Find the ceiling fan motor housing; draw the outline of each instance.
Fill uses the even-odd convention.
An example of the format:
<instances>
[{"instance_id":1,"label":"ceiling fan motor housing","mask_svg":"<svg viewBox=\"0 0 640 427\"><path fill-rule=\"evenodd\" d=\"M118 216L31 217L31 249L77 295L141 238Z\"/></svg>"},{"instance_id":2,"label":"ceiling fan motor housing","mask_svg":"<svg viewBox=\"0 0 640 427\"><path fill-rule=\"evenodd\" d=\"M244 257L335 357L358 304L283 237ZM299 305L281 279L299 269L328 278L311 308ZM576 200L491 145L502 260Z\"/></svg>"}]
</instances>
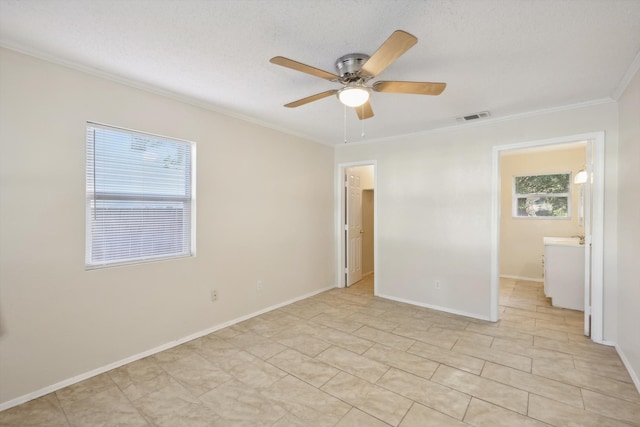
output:
<instances>
[{"instance_id":1,"label":"ceiling fan motor housing","mask_svg":"<svg viewBox=\"0 0 640 427\"><path fill-rule=\"evenodd\" d=\"M345 82L349 82L361 80L362 76L359 75L359 71L369 58L369 55L358 53L351 53L353 54L348 54L341 57L335 62L336 69L341 78Z\"/></svg>"}]
</instances>

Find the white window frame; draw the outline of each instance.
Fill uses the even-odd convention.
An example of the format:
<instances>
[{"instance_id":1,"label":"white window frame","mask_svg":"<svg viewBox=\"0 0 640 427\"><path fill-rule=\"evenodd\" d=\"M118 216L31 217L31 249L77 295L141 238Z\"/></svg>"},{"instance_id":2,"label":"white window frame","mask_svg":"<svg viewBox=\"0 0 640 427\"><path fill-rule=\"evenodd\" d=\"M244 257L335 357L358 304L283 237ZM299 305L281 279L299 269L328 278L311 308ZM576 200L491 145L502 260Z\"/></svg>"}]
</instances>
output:
<instances>
[{"instance_id":1,"label":"white window frame","mask_svg":"<svg viewBox=\"0 0 640 427\"><path fill-rule=\"evenodd\" d=\"M572 203L571 194L572 172L552 172L554 173L532 174L513 176L512 183L512 217L515 219L560 220L570 220L572 213L571 205ZM524 216L518 214L518 198L532 198L535 197L567 197L567 216ZM550 175L568 175L569 179L568 191L561 193L538 193L524 194L516 193L516 179L523 177L547 176Z\"/></svg>"},{"instance_id":2,"label":"white window frame","mask_svg":"<svg viewBox=\"0 0 640 427\"><path fill-rule=\"evenodd\" d=\"M136 264L195 256L196 240L196 146L194 142L108 125L87 121L86 126L86 228L85 267L88 270L107 267ZM100 193L96 185L96 174L95 139L92 134L93 130L102 130L111 131L158 141L180 144L187 147L189 161L184 182L189 189L186 195L161 195L139 191L111 193ZM181 251L177 252L160 254L148 254L141 256L120 257L117 259L97 260L93 253L95 235L94 230L95 207L96 201L107 200L111 202L140 202L141 206L136 209L141 210L144 202L171 203L179 203L186 204L187 210L185 224L179 233L175 233L176 239L182 241Z\"/></svg>"}]
</instances>

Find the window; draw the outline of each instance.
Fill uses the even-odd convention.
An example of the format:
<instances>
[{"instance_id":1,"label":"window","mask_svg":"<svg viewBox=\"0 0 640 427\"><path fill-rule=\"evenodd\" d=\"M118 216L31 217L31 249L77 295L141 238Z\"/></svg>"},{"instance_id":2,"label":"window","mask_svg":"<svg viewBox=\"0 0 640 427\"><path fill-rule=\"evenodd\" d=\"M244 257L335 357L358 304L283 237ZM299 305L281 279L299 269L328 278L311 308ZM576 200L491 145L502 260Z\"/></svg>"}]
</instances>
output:
<instances>
[{"instance_id":1,"label":"window","mask_svg":"<svg viewBox=\"0 0 640 427\"><path fill-rule=\"evenodd\" d=\"M195 246L195 224L194 169L195 147L193 143L87 122L86 132L86 203L87 221L86 244L86 267L91 268L171 258L193 256Z\"/></svg>"},{"instance_id":2,"label":"window","mask_svg":"<svg viewBox=\"0 0 640 427\"><path fill-rule=\"evenodd\" d=\"M563 173L559 174L520 176L514 177L513 188L513 204L512 209L514 217L519 217L536 218L541 217L549 219L552 218L570 218L570 173Z\"/></svg>"}]
</instances>

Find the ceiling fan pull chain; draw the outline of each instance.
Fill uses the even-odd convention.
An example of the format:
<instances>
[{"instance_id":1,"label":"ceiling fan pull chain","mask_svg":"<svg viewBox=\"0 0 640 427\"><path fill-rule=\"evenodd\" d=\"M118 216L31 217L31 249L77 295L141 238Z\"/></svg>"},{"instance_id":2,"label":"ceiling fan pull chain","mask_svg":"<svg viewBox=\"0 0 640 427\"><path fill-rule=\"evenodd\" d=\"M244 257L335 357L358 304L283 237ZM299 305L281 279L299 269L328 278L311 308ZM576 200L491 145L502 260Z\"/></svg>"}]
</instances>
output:
<instances>
[{"instance_id":1,"label":"ceiling fan pull chain","mask_svg":"<svg viewBox=\"0 0 640 427\"><path fill-rule=\"evenodd\" d=\"M361 137L364 138L365 136L365 120L361 120L362 129L361 130ZM364 111L365 107L363 106L366 104L364 104L361 106L362 110L362 115L364 118Z\"/></svg>"}]
</instances>

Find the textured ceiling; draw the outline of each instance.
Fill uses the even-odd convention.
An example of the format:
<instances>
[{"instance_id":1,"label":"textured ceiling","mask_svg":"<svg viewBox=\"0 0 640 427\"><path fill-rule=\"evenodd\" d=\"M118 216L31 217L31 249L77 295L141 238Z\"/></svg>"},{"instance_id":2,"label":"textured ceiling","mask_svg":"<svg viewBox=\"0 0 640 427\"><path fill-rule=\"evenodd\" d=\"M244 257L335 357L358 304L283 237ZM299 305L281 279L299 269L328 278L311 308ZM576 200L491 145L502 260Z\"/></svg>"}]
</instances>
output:
<instances>
[{"instance_id":1,"label":"textured ceiling","mask_svg":"<svg viewBox=\"0 0 640 427\"><path fill-rule=\"evenodd\" d=\"M0 0L0 45L98 73L125 82L169 94L207 108L232 114L326 144L344 143L344 108L334 96L293 109L283 108L284 104L340 85L269 63L269 59L278 54L334 73L335 59L350 52L373 53L396 28L415 35L419 42L375 79L446 82L448 88L439 96L373 93L371 102L376 116L361 123L352 110L345 113L348 141L369 141L459 125L455 117L486 110L492 112L489 120L615 98L615 93L640 63L640 0L282 0Z\"/></svg>"}]
</instances>

